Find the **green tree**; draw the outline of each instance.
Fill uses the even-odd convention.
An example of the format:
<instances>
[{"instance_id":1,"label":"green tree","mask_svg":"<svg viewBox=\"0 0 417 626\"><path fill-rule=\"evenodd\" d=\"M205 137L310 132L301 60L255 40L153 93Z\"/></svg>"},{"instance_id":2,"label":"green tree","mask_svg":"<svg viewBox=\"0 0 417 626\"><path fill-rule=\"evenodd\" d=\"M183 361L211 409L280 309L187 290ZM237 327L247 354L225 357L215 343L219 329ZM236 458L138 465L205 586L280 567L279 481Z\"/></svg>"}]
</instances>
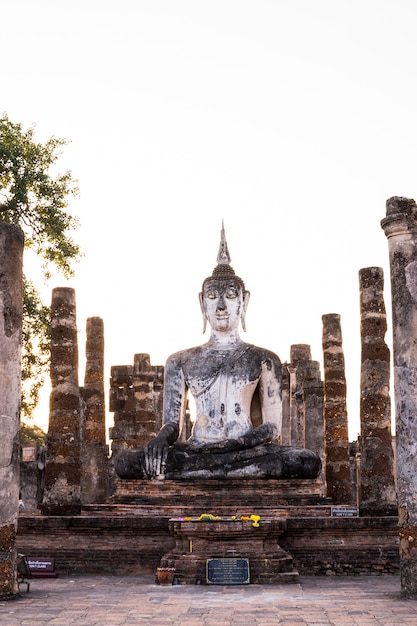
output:
<instances>
[{"instance_id":1,"label":"green tree","mask_svg":"<svg viewBox=\"0 0 417 626\"><path fill-rule=\"evenodd\" d=\"M30 445L34 445L41 446L45 444L46 434L40 427L35 424L29 424L25 422L21 422L20 433L20 444L23 446Z\"/></svg>"},{"instance_id":2,"label":"green tree","mask_svg":"<svg viewBox=\"0 0 417 626\"><path fill-rule=\"evenodd\" d=\"M59 271L67 278L73 275L72 262L79 260L81 255L79 247L71 237L71 232L77 228L78 220L67 211L69 198L79 192L71 171L54 175L53 171L67 141L53 137L42 143L36 142L34 127L24 130L21 124L13 123L5 114L0 119L0 221L18 224L25 234L25 246L34 250L39 259L45 280L50 279L53 268ZM49 307L44 305L34 284L25 277L24 282L24 303L22 373L23 388L22 413L29 417L38 402L39 394L49 363Z\"/></svg>"},{"instance_id":3,"label":"green tree","mask_svg":"<svg viewBox=\"0 0 417 626\"><path fill-rule=\"evenodd\" d=\"M22 402L21 406L22 414L27 417L31 416L39 401L40 391L44 383L50 360L50 308L43 303L33 283L24 276L23 283L23 314L22 337Z\"/></svg>"}]
</instances>

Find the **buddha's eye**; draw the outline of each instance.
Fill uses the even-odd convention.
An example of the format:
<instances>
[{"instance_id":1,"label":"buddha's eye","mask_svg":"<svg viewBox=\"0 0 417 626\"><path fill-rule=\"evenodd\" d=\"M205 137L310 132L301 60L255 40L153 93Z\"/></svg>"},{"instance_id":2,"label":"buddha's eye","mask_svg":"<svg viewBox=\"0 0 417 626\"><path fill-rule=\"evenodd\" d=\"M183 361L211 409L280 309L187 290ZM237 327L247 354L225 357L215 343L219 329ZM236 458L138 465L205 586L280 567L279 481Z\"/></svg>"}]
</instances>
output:
<instances>
[{"instance_id":1,"label":"buddha's eye","mask_svg":"<svg viewBox=\"0 0 417 626\"><path fill-rule=\"evenodd\" d=\"M235 299L238 295L238 293L235 287L228 287L226 291L225 296L229 299Z\"/></svg>"},{"instance_id":2,"label":"buddha's eye","mask_svg":"<svg viewBox=\"0 0 417 626\"><path fill-rule=\"evenodd\" d=\"M212 299L214 299L218 297L219 295L217 291L218 290L212 289L208 289L205 294L207 298Z\"/></svg>"}]
</instances>

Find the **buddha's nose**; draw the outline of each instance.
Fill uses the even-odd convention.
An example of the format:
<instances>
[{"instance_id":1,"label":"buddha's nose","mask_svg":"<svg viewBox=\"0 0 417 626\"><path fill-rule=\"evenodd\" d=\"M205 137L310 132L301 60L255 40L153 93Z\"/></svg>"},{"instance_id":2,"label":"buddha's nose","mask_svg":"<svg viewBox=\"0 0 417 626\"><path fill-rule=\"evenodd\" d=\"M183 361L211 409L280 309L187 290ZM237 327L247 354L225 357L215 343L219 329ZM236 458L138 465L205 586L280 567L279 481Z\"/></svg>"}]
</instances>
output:
<instances>
[{"instance_id":1,"label":"buddha's nose","mask_svg":"<svg viewBox=\"0 0 417 626\"><path fill-rule=\"evenodd\" d=\"M220 296L219 301L217 306L217 310L222 311L224 311L226 308L226 304L223 296Z\"/></svg>"}]
</instances>

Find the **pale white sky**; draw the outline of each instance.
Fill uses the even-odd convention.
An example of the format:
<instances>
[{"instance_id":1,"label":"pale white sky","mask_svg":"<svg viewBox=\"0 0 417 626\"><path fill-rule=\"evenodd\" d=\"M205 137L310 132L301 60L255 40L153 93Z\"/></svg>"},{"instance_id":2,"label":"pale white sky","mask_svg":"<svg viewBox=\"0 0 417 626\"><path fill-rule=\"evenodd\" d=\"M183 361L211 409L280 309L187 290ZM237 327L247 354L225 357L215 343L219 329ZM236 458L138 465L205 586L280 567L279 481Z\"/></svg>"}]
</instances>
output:
<instances>
[{"instance_id":1,"label":"pale white sky","mask_svg":"<svg viewBox=\"0 0 417 626\"><path fill-rule=\"evenodd\" d=\"M358 433L360 350L358 270L372 265L383 266L389 287L388 246L379 222L385 215L385 200L393 195L416 197L417 96L417 8L414 0L188 0L1 0L1 48L0 109L25 126L35 123L40 141L52 135L73 140L61 161L62 169L70 168L79 182L81 196L71 202L71 211L80 217L81 227L75 236L86 254L70 283L57 276L43 292L49 303L51 287L67 284L76 288L78 325L80 329L80 381L82 385L86 318L97 315L104 319L106 342L106 380L112 365L133 363L134 352L150 352L152 364L163 364L169 353L204 342L197 295L202 281L214 268L223 218L234 270L244 279L251 294L245 339L275 351L285 362L294 343L310 343L314 360L322 361L322 314L341 314L347 374L350 438ZM47 397L36 418L45 425ZM385 302L390 310L389 290Z\"/></svg>"}]
</instances>

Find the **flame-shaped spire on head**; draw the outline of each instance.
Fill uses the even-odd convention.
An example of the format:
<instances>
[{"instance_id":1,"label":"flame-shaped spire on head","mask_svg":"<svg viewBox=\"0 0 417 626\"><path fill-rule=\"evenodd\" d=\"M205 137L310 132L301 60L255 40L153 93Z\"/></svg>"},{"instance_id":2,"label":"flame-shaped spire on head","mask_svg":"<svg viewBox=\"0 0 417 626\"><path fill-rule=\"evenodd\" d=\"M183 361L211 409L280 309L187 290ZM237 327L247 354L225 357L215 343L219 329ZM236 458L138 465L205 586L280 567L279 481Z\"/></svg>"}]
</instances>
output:
<instances>
[{"instance_id":1,"label":"flame-shaped spire on head","mask_svg":"<svg viewBox=\"0 0 417 626\"><path fill-rule=\"evenodd\" d=\"M222 219L221 239L218 253L217 257L217 261L218 265L223 264L230 265L231 259L228 249L225 233L224 226L224 222Z\"/></svg>"},{"instance_id":2,"label":"flame-shaped spire on head","mask_svg":"<svg viewBox=\"0 0 417 626\"><path fill-rule=\"evenodd\" d=\"M222 219L221 237L217 259L217 265L214 269L212 275L204 280L203 285L203 289L205 283L210 280L228 280L235 279L241 286L243 291L245 291L245 285L243 280L236 275L230 264L231 262L231 258L229 253L225 234L224 223Z\"/></svg>"}]
</instances>

